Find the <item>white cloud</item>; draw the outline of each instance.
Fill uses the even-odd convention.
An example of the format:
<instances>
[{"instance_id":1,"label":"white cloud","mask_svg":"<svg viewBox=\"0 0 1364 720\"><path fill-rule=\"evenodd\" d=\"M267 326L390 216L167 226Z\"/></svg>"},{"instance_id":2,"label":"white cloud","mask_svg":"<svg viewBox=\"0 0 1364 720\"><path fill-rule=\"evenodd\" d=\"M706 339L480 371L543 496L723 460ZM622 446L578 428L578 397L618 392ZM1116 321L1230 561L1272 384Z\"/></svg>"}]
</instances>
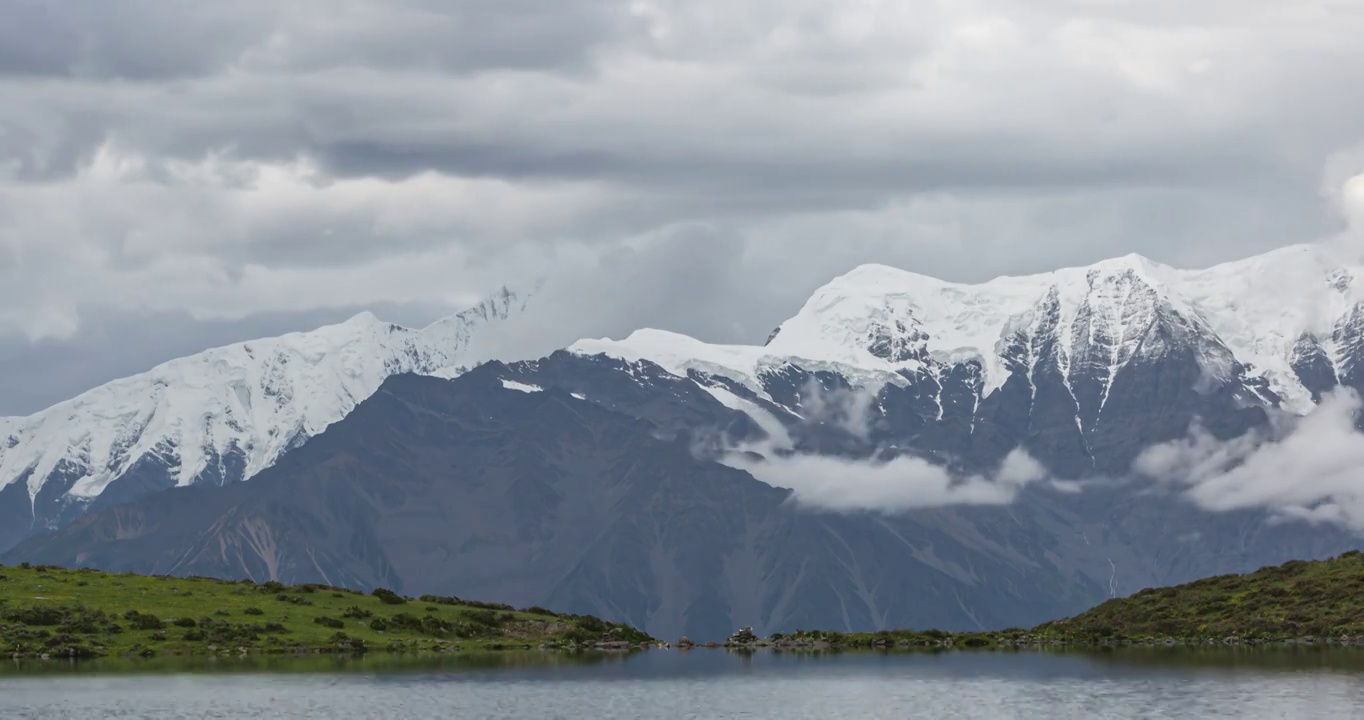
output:
<instances>
[{"instance_id":1,"label":"white cloud","mask_svg":"<svg viewBox=\"0 0 1364 720\"><path fill-rule=\"evenodd\" d=\"M1325 199L1336 209L1344 223L1344 230L1330 240L1343 257L1352 258L1355 262L1364 263L1364 142L1338 151L1327 159L1320 190Z\"/></svg>"},{"instance_id":2,"label":"white cloud","mask_svg":"<svg viewBox=\"0 0 1364 720\"><path fill-rule=\"evenodd\" d=\"M1045 479L1046 471L1021 448L1011 452L993 473L962 475L921 458L901 456L886 460L859 461L830 456L766 453L759 460L748 447L747 452L732 452L722 461L735 468L745 470L764 483L793 490L796 502L807 507L840 511L867 510L889 512L958 505L1002 505L1012 502L1022 487Z\"/></svg>"},{"instance_id":3,"label":"white cloud","mask_svg":"<svg viewBox=\"0 0 1364 720\"><path fill-rule=\"evenodd\" d=\"M798 407L807 425L833 425L856 438L865 441L869 439L874 416L872 411L877 402L877 392L871 388L863 387L845 388L841 387L825 388L812 376L801 388Z\"/></svg>"},{"instance_id":4,"label":"white cloud","mask_svg":"<svg viewBox=\"0 0 1364 720\"><path fill-rule=\"evenodd\" d=\"M1341 194L1341 204L1343 213L1350 225L1350 239L1358 245L1364 245L1364 171L1351 177L1343 184Z\"/></svg>"},{"instance_id":5,"label":"white cloud","mask_svg":"<svg viewBox=\"0 0 1364 720\"><path fill-rule=\"evenodd\" d=\"M892 513L914 509L960 505L1000 505L1012 502L1022 487L1047 479L1048 470L1021 448L1013 449L991 473L961 473L920 457L878 449L868 460L797 452L791 437L775 418L762 408L724 391L711 391L728 406L746 413L770 436L766 440L719 449L719 462L746 471L765 484L794 490L794 501L805 507L838 511L872 510ZM869 441L877 393L869 387L825 388L812 378L800 389L799 422L808 427L831 424L863 441Z\"/></svg>"},{"instance_id":6,"label":"white cloud","mask_svg":"<svg viewBox=\"0 0 1364 720\"><path fill-rule=\"evenodd\" d=\"M1283 517L1333 523L1364 532L1364 435L1356 431L1355 419L1362 406L1358 393L1346 387L1327 395L1315 411L1287 426L1226 441L1219 440L1196 427L1187 438L1151 447L1138 457L1133 468L1137 474L1162 482L1185 487L1186 495L1206 510L1219 511L1262 508Z\"/></svg>"}]
</instances>

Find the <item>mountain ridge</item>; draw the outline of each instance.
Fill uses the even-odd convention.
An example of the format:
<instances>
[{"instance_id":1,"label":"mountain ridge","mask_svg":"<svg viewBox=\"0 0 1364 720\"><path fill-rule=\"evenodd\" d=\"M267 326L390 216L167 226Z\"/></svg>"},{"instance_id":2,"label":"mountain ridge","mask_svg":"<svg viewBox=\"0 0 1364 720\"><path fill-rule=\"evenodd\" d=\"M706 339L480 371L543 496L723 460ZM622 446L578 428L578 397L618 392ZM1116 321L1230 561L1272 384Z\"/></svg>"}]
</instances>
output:
<instances>
[{"instance_id":1,"label":"mountain ridge","mask_svg":"<svg viewBox=\"0 0 1364 720\"><path fill-rule=\"evenodd\" d=\"M1062 480L1125 473L1142 448L1181 437L1195 418L1223 440L1264 425L1273 413L1304 414L1336 386L1364 387L1364 269L1342 261L1323 246L1293 246L1201 270L1181 270L1135 255L1039 274L959 284L881 265L862 265L822 286L761 345L720 345L661 330L640 329L621 340L583 339L569 346L567 354L594 361L521 365L519 382L538 387L537 372L548 369L552 381L585 396L617 382L619 372L663 391L687 380L758 428L745 439L764 437L789 451L869 457L894 447L970 473L992 468L1021 446ZM366 313L317 331L226 346L165 363L144 374L114 382L25 418L0 418L0 549L38 528L58 527L91 508L130 500L144 493L197 482L224 483L251 477L347 414L386 378L401 372L450 377L481 360L470 349L480 330L524 308L525 300L506 290L474 308L421 330L400 329ZM687 397L664 423L688 432ZM840 417L824 423L825 395L831 395Z\"/></svg>"},{"instance_id":2,"label":"mountain ridge","mask_svg":"<svg viewBox=\"0 0 1364 720\"><path fill-rule=\"evenodd\" d=\"M721 369L750 379L766 360L799 359L808 370L819 364L847 371L868 382L895 382L895 375L921 369L929 359L945 365L969 358L980 361L986 396L1002 387L1010 373L1006 346L1011 336L1034 327L1049 304L1054 306L1063 365L1074 359L1081 334L1093 345L1095 335L1107 333L1120 349L1136 347L1154 313L1162 310L1211 343L1201 365L1222 380L1241 366L1254 378L1263 378L1280 403L1298 415L1311 409L1313 392L1294 363L1308 351L1298 346L1306 341L1339 370L1345 367L1340 329L1355 322L1364 298L1364 267L1344 262L1323 245L1296 245L1200 270L1177 269L1133 254L1081 266L1024 276L1001 276L981 283L955 283L879 264L861 265L818 288L797 314L780 325L763 345L717 345L660 330L642 329L623 339L584 339L569 347L572 351L654 361L672 371Z\"/></svg>"},{"instance_id":3,"label":"mountain ridge","mask_svg":"<svg viewBox=\"0 0 1364 720\"><path fill-rule=\"evenodd\" d=\"M1079 612L1103 599L1148 587L1303 557L1332 556L1358 545L1358 539L1333 528L1274 521L1261 511L1207 512L1158 485L1096 485L1074 493L1041 484L1025 486L1008 505L928 507L899 512L830 512L793 503L791 491L698 454L695 429L739 439L761 432L744 413L727 407L692 379L561 352L538 362L485 364L453 379L396 375L352 413L286 456L254 482L176 488L89 513L59 530L30 538L3 556L8 563L27 562L145 573L322 583L476 597L519 605L537 604L629 623L659 637L725 637L737 626L763 633L818 627L848 631L916 627L969 630L1021 627Z\"/></svg>"},{"instance_id":4,"label":"mountain ridge","mask_svg":"<svg viewBox=\"0 0 1364 720\"><path fill-rule=\"evenodd\" d=\"M415 330L383 322L367 311L317 330L227 345L163 363L146 372L113 381L27 417L0 418L0 515L22 516L26 509L33 525L52 527L94 503L126 500L144 491L203 482L221 484L251 478L295 447L342 418L392 374L409 372L453 376L475 363L469 346L479 330L524 308L525 299L505 288L470 309ZM7 547L5 535L14 535L11 526L0 532L0 547Z\"/></svg>"}]
</instances>

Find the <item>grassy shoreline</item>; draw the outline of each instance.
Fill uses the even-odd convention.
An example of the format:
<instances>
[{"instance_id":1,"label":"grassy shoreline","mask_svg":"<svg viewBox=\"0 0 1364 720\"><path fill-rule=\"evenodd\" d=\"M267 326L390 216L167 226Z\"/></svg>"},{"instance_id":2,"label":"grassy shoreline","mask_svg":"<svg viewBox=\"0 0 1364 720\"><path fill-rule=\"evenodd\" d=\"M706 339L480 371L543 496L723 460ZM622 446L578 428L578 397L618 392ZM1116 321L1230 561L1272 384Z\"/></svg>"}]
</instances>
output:
<instances>
[{"instance_id":1,"label":"grassy shoreline","mask_svg":"<svg viewBox=\"0 0 1364 720\"><path fill-rule=\"evenodd\" d=\"M690 646L683 649L723 649L733 651L813 652L986 650L990 651L1089 650L1146 646L1150 647L1199 648L1226 646L1321 646L1364 647L1364 635L1334 636L1242 637L1233 635L1222 638L1161 635L1094 637L1073 637L1065 634L1031 633L1023 631L978 632L890 631L854 633L806 631L747 642L708 643Z\"/></svg>"},{"instance_id":2,"label":"grassy shoreline","mask_svg":"<svg viewBox=\"0 0 1364 720\"><path fill-rule=\"evenodd\" d=\"M441 596L406 598L382 589L370 594L318 585L287 586L275 583L108 573L43 566L0 566L0 652L12 658L62 658L348 654L378 651L407 654L550 649L626 650L655 643L650 636L633 628L588 616L566 615L539 608L524 609Z\"/></svg>"}]
</instances>

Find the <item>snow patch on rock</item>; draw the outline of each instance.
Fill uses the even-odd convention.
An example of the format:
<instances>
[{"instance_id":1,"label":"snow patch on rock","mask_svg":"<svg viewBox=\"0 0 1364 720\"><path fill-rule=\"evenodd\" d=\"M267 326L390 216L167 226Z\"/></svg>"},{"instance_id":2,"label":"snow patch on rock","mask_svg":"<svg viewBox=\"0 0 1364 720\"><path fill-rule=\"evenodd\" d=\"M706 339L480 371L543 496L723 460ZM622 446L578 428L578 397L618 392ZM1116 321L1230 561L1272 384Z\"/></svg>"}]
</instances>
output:
<instances>
[{"instance_id":1,"label":"snow patch on rock","mask_svg":"<svg viewBox=\"0 0 1364 720\"><path fill-rule=\"evenodd\" d=\"M522 383L502 378L501 383L504 388L525 393L535 393L542 392L543 388L537 385Z\"/></svg>"}]
</instances>

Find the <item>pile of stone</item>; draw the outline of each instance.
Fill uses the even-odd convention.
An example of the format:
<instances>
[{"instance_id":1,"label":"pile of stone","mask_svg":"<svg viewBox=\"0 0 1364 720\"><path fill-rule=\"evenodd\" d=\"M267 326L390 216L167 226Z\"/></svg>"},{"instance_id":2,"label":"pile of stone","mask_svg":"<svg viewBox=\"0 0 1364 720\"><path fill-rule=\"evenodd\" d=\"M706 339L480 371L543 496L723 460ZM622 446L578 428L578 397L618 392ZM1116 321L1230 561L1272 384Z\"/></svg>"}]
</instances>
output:
<instances>
[{"instance_id":1,"label":"pile of stone","mask_svg":"<svg viewBox=\"0 0 1364 720\"><path fill-rule=\"evenodd\" d=\"M735 632L723 643L723 647L734 649L751 649L772 647L772 643L757 636L754 632L751 627L744 627Z\"/></svg>"}]
</instances>

